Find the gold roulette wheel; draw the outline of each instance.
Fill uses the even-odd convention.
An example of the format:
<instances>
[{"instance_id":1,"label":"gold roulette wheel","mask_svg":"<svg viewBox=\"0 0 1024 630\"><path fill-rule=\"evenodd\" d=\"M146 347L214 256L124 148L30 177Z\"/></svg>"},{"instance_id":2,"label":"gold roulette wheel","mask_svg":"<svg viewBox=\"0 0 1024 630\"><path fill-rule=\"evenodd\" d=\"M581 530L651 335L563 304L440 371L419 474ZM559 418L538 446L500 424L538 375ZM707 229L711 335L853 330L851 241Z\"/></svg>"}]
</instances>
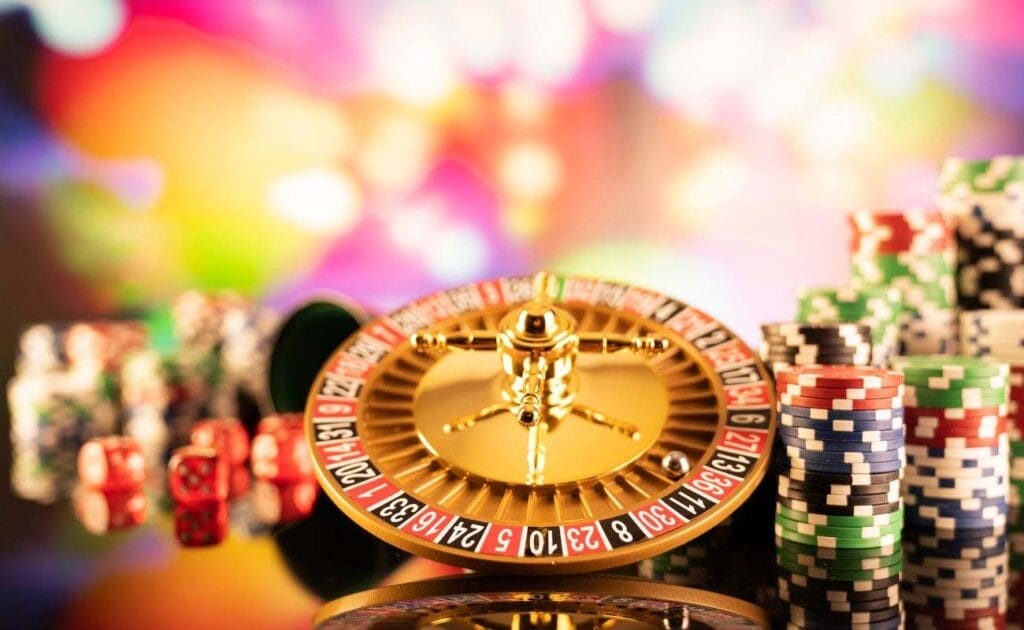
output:
<instances>
[{"instance_id":1,"label":"gold roulette wheel","mask_svg":"<svg viewBox=\"0 0 1024 630\"><path fill-rule=\"evenodd\" d=\"M315 617L314 626L320 630L394 630L398 628L464 630L734 630L770 627L764 609L743 601L710 592L622 577L596 575L561 577L462 577L432 580L380 588L340 598L323 606Z\"/></svg>"},{"instance_id":2,"label":"gold roulette wheel","mask_svg":"<svg viewBox=\"0 0 1024 630\"><path fill-rule=\"evenodd\" d=\"M775 428L774 397L765 368L746 345L714 319L695 308L646 289L588 278L541 273L536 276L493 280L434 294L366 325L338 348L317 375L306 405L307 435L320 485L344 513L380 539L412 553L461 566L532 574L577 573L626 564L685 543L719 523L752 493L764 473Z\"/></svg>"}]
</instances>

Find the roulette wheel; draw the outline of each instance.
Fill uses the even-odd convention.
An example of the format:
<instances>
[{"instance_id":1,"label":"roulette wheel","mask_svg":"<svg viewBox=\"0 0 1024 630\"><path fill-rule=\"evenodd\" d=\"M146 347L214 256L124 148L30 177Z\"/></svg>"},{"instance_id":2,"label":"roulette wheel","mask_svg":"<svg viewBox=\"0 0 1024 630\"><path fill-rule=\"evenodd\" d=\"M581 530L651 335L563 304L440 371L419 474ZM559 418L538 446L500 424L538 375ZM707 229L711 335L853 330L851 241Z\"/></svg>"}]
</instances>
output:
<instances>
[{"instance_id":1,"label":"roulette wheel","mask_svg":"<svg viewBox=\"0 0 1024 630\"><path fill-rule=\"evenodd\" d=\"M685 543L722 521L749 497L764 474L775 429L775 400L765 367L742 341L708 314L657 292L588 278L541 273L536 276L500 279L440 292L370 322L345 340L324 364L310 388L305 413L306 433L318 479L326 494L346 516L379 539L404 551L454 565L509 574L563 574L599 570L631 563Z\"/></svg>"},{"instance_id":2,"label":"roulette wheel","mask_svg":"<svg viewBox=\"0 0 1024 630\"><path fill-rule=\"evenodd\" d=\"M768 627L767 615L760 608L740 600L710 592L622 577L599 575L537 578L495 577L463 577L440 579L380 588L344 597L326 604L316 615L314 626L319 629L380 630L387 628L440 628L459 629L492 628L525 630L546 628L572 630L596 629L619 630L734 629Z\"/></svg>"}]
</instances>

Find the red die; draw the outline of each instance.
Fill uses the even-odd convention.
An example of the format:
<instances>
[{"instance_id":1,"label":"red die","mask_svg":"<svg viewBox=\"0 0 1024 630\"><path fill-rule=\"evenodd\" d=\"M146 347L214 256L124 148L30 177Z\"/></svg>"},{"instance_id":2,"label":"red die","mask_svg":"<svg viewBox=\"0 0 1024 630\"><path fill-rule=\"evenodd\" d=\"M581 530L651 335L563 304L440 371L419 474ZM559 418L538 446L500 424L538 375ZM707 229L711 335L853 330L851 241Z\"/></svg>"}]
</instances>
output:
<instances>
[{"instance_id":1,"label":"red die","mask_svg":"<svg viewBox=\"0 0 1024 630\"><path fill-rule=\"evenodd\" d=\"M303 432L304 414L297 412L291 412L268 416L262 419L257 426L257 434L272 433L281 430L285 430L299 432Z\"/></svg>"},{"instance_id":2,"label":"red die","mask_svg":"<svg viewBox=\"0 0 1024 630\"><path fill-rule=\"evenodd\" d=\"M229 467L213 448L194 446L185 446L174 450L168 465L168 474L170 493L173 499L182 505L194 505L211 502L223 502L229 497Z\"/></svg>"},{"instance_id":3,"label":"red die","mask_svg":"<svg viewBox=\"0 0 1024 630\"><path fill-rule=\"evenodd\" d=\"M89 440L78 451L77 465L79 480L86 487L97 490L110 491L136 489L140 487L145 478L145 460L140 446L134 439L117 436L109 436Z\"/></svg>"},{"instance_id":4,"label":"red die","mask_svg":"<svg viewBox=\"0 0 1024 630\"><path fill-rule=\"evenodd\" d=\"M249 454L249 437L243 424L237 418L212 418L197 422L193 427L191 433L191 441L194 445L214 448L232 465L244 464Z\"/></svg>"},{"instance_id":5,"label":"red die","mask_svg":"<svg viewBox=\"0 0 1024 630\"><path fill-rule=\"evenodd\" d=\"M180 505L175 508L174 515L176 537L183 546L192 547L216 545L223 541L227 534L229 524L227 506L225 502L216 502L195 506L188 506Z\"/></svg>"},{"instance_id":6,"label":"red die","mask_svg":"<svg viewBox=\"0 0 1024 630\"><path fill-rule=\"evenodd\" d=\"M277 484L272 482L259 480L253 484L252 498L256 516L261 522L268 524L278 524L291 522L306 517L311 513L319 491L319 485L314 481L307 481Z\"/></svg>"},{"instance_id":7,"label":"red die","mask_svg":"<svg viewBox=\"0 0 1024 630\"><path fill-rule=\"evenodd\" d=\"M74 492L73 499L75 514L86 530L99 536L114 531L129 529L145 522L148 514L148 507L145 495L137 489L108 492L81 487Z\"/></svg>"},{"instance_id":8,"label":"red die","mask_svg":"<svg viewBox=\"0 0 1024 630\"><path fill-rule=\"evenodd\" d=\"M259 479L280 482L293 482L313 479L313 469L304 436L301 432L282 429L277 431L257 435L252 442L251 463L253 475Z\"/></svg>"},{"instance_id":9,"label":"red die","mask_svg":"<svg viewBox=\"0 0 1024 630\"><path fill-rule=\"evenodd\" d=\"M250 472L247 466L242 465L238 466L231 466L229 474L229 498L234 499L243 496L249 491L250 485Z\"/></svg>"}]
</instances>

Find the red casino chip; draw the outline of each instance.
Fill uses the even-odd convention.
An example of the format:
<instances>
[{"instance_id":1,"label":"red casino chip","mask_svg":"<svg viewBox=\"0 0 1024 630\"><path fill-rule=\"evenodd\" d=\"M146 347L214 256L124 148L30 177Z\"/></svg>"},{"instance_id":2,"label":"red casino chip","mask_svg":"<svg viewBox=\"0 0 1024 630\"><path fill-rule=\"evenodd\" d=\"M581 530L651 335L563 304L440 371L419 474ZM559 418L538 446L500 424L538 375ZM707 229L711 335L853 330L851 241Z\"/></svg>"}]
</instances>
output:
<instances>
[{"instance_id":1,"label":"red casino chip","mask_svg":"<svg viewBox=\"0 0 1024 630\"><path fill-rule=\"evenodd\" d=\"M847 215L851 230L851 253L873 255L877 254L910 252L922 254L927 253L943 253L953 245L953 230L945 216L939 211L918 210L896 211L882 210L878 211L862 210Z\"/></svg>"},{"instance_id":2,"label":"red casino chip","mask_svg":"<svg viewBox=\"0 0 1024 630\"><path fill-rule=\"evenodd\" d=\"M906 424L907 438L916 441L916 439L947 438L961 437L994 439L1007 432L1007 422L1003 421L991 424L979 424L972 426L968 426L953 424L943 424L936 426Z\"/></svg>"},{"instance_id":3,"label":"red casino chip","mask_svg":"<svg viewBox=\"0 0 1024 630\"><path fill-rule=\"evenodd\" d=\"M987 625L1000 619L1004 625L999 627L1005 627L1005 608L1000 607L970 608L959 608L954 611L946 611L946 610L905 601L904 605L909 616L929 618L943 628L970 628L974 627L983 628L992 627ZM969 624L978 623L976 627Z\"/></svg>"},{"instance_id":4,"label":"red casino chip","mask_svg":"<svg viewBox=\"0 0 1024 630\"><path fill-rule=\"evenodd\" d=\"M903 376L901 372L863 366L823 365L794 366L776 373L776 381L780 384L792 384L809 387L844 388L873 389L898 387L903 384Z\"/></svg>"},{"instance_id":5,"label":"red casino chip","mask_svg":"<svg viewBox=\"0 0 1024 630\"><path fill-rule=\"evenodd\" d=\"M953 449L974 448L993 448L998 447L1005 443L1006 439L1005 434L998 436L989 438L971 437L938 437L932 438L912 437L908 436L907 441L907 446L921 446L931 448Z\"/></svg>"},{"instance_id":6,"label":"red casino chip","mask_svg":"<svg viewBox=\"0 0 1024 630\"><path fill-rule=\"evenodd\" d=\"M816 398L801 396L792 396L788 394L780 394L779 399L781 404L815 409L834 410L866 410L897 409L902 407L902 397L884 398L854 399L838 398Z\"/></svg>"},{"instance_id":7,"label":"red casino chip","mask_svg":"<svg viewBox=\"0 0 1024 630\"><path fill-rule=\"evenodd\" d=\"M779 384L779 393L795 396L819 398L840 399L866 399L897 398L903 395L903 386L874 388L842 388L801 386L794 384Z\"/></svg>"},{"instance_id":8,"label":"red casino chip","mask_svg":"<svg viewBox=\"0 0 1024 630\"><path fill-rule=\"evenodd\" d=\"M972 421L978 421L988 418L1006 416L1008 408L1004 405L971 409L931 407L915 407L911 406L905 407L904 416L908 423L912 421L920 421L926 418L933 418L940 422L949 422L954 423Z\"/></svg>"}]
</instances>

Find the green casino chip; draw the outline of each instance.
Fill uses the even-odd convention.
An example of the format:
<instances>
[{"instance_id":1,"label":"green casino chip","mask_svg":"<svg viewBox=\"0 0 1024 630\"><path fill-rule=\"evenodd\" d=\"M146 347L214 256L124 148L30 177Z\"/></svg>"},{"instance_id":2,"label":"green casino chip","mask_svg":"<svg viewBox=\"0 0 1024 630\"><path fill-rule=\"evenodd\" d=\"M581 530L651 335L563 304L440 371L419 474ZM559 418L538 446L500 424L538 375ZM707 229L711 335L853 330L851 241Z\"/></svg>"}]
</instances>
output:
<instances>
[{"instance_id":1,"label":"green casino chip","mask_svg":"<svg viewBox=\"0 0 1024 630\"><path fill-rule=\"evenodd\" d=\"M916 383L907 379L906 384L918 387L925 387L932 390L963 389L964 388L984 388L1001 391L1008 387L1009 381L1007 377L999 376L993 377L948 379L941 377L930 377L926 379L919 379Z\"/></svg>"},{"instance_id":2,"label":"green casino chip","mask_svg":"<svg viewBox=\"0 0 1024 630\"><path fill-rule=\"evenodd\" d=\"M780 546L776 551L776 555L793 563L825 569L850 570L870 570L902 562L902 551L897 551L891 554L862 558L838 559L821 558L813 555L798 553Z\"/></svg>"},{"instance_id":3,"label":"green casino chip","mask_svg":"<svg viewBox=\"0 0 1024 630\"><path fill-rule=\"evenodd\" d=\"M932 389L916 385L907 384L904 398L905 402L908 406L934 408L936 407L953 408L997 407L1006 403L1006 390L989 388L964 388Z\"/></svg>"},{"instance_id":4,"label":"green casino chip","mask_svg":"<svg viewBox=\"0 0 1024 630\"><path fill-rule=\"evenodd\" d=\"M792 573L818 579L858 581L883 579L898 575L902 572L903 566L902 561L897 563L872 569L847 569L811 567L791 561L785 557L777 556L777 562L780 567Z\"/></svg>"},{"instance_id":5,"label":"green casino chip","mask_svg":"<svg viewBox=\"0 0 1024 630\"><path fill-rule=\"evenodd\" d=\"M1003 155L986 160L966 160L959 158L948 158L943 163L939 179L939 188L942 193L949 193L959 191L982 192L1005 192L1013 183L1024 181L1024 159L1018 156Z\"/></svg>"},{"instance_id":6,"label":"green casino chip","mask_svg":"<svg viewBox=\"0 0 1024 630\"><path fill-rule=\"evenodd\" d=\"M999 377L1009 377L1009 366L1004 363L994 362L972 357L937 355L920 355L916 356L897 357L893 359L893 368L902 371L908 384L926 383L928 377L944 377L950 379Z\"/></svg>"},{"instance_id":7,"label":"green casino chip","mask_svg":"<svg viewBox=\"0 0 1024 630\"><path fill-rule=\"evenodd\" d=\"M832 548L820 547L812 543L807 543L786 539L776 534L775 539L776 550L783 549L788 552L814 556L818 558L843 560L848 559L867 559L900 553L901 547L898 541L881 544L874 547L854 548Z\"/></svg>"},{"instance_id":8,"label":"green casino chip","mask_svg":"<svg viewBox=\"0 0 1024 630\"><path fill-rule=\"evenodd\" d=\"M830 536L818 536L801 534L786 528L776 522L774 528L775 534L781 538L806 545L830 548L848 548L861 549L882 547L898 543L899 535L895 534L883 535L878 537L864 538L841 538Z\"/></svg>"},{"instance_id":9,"label":"green casino chip","mask_svg":"<svg viewBox=\"0 0 1024 630\"><path fill-rule=\"evenodd\" d=\"M903 522L877 526L857 526L847 527L839 526L819 525L791 520L776 513L775 523L791 531L806 535L832 537L842 539L857 539L879 537L889 535L899 536L902 530Z\"/></svg>"}]
</instances>

